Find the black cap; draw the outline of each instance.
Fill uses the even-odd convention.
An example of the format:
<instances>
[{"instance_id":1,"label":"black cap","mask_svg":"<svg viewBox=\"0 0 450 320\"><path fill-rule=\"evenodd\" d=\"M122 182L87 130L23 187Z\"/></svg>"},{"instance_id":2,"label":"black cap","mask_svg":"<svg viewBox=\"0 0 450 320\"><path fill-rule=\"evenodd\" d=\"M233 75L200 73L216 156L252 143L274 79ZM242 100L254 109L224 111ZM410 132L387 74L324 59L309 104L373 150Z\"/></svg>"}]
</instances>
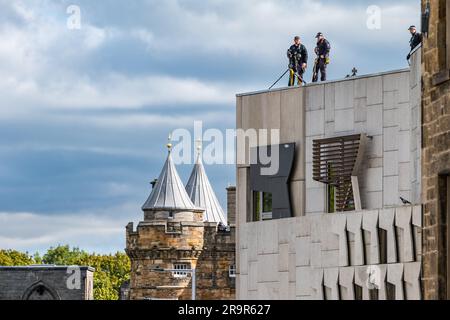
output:
<instances>
[{"instance_id":1,"label":"black cap","mask_svg":"<svg viewBox=\"0 0 450 320\"><path fill-rule=\"evenodd\" d=\"M411 26L410 26L408 30L415 29L417 28L415 27L417 26L413 25Z\"/></svg>"},{"instance_id":2,"label":"black cap","mask_svg":"<svg viewBox=\"0 0 450 320\"><path fill-rule=\"evenodd\" d=\"M316 38L319 38L320 36L324 36L322 32L318 32L316 36Z\"/></svg>"}]
</instances>

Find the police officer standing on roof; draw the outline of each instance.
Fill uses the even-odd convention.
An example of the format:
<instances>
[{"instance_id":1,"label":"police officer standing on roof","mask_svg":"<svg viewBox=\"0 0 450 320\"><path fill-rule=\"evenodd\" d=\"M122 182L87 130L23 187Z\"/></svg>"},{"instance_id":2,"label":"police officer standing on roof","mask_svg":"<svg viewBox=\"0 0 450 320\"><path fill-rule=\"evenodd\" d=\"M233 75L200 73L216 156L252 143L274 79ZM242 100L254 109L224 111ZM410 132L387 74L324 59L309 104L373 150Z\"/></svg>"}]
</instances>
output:
<instances>
[{"instance_id":1,"label":"police officer standing on roof","mask_svg":"<svg viewBox=\"0 0 450 320\"><path fill-rule=\"evenodd\" d=\"M307 66L308 58L308 53L306 47L302 44L299 36L294 37L294 43L288 50L287 54L289 61L290 77L289 82L289 86L294 86L296 77L299 85L303 82L303 75L306 70Z\"/></svg>"},{"instance_id":2,"label":"police officer standing on roof","mask_svg":"<svg viewBox=\"0 0 450 320\"><path fill-rule=\"evenodd\" d=\"M417 31L416 27L413 25L407 30L409 30L412 36L410 40L410 44L411 50L407 57L407 61L408 60L411 58L411 54L414 49L421 44L422 40L422 34L418 32Z\"/></svg>"},{"instance_id":3,"label":"police officer standing on roof","mask_svg":"<svg viewBox=\"0 0 450 320\"><path fill-rule=\"evenodd\" d=\"M326 81L327 77L326 68L330 61L329 57L331 48L329 41L325 39L324 34L320 32L316 35L317 43L317 47L315 48L315 52L317 56L313 72L313 77L312 82L318 82L319 70L321 74L321 81Z\"/></svg>"}]
</instances>

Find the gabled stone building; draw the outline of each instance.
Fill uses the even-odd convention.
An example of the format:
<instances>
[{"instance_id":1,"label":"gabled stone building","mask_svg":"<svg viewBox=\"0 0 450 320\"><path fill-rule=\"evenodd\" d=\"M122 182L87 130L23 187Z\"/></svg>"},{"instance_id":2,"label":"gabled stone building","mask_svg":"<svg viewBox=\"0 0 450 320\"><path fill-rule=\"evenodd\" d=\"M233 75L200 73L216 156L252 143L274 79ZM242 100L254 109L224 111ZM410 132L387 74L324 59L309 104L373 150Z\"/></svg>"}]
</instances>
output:
<instances>
[{"instance_id":1,"label":"gabled stone building","mask_svg":"<svg viewBox=\"0 0 450 320\"><path fill-rule=\"evenodd\" d=\"M129 298L133 300L152 299L185 300L192 299L192 287L196 287L196 300L235 299L235 229L233 221L229 221L230 226L226 227L224 213L211 186L200 157L200 155L187 185L187 192L181 180L171 157L171 147L169 143L169 154L163 169L151 194L143 207L144 218L135 231L132 222L128 225L126 231L127 253L131 260L131 274Z\"/></svg>"}]
</instances>

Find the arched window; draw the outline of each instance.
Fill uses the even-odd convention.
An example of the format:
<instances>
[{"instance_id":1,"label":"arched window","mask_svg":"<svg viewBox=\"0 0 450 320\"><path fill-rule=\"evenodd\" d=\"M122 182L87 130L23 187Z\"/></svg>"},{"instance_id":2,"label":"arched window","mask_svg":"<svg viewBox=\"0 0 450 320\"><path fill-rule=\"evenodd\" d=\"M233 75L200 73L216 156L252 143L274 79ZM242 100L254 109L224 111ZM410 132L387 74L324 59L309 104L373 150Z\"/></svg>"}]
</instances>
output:
<instances>
[{"instance_id":1,"label":"arched window","mask_svg":"<svg viewBox=\"0 0 450 320\"><path fill-rule=\"evenodd\" d=\"M50 287L45 284L41 281L34 284L27 289L24 294L22 298L22 300L61 300L57 292Z\"/></svg>"}]
</instances>

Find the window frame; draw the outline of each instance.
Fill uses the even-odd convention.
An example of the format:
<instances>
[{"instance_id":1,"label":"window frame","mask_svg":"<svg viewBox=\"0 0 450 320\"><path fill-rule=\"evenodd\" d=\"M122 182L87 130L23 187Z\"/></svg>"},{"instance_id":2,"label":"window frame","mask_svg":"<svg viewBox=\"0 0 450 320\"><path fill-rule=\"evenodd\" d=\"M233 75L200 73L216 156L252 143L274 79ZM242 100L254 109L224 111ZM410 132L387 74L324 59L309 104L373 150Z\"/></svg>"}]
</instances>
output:
<instances>
[{"instance_id":1,"label":"window frame","mask_svg":"<svg viewBox=\"0 0 450 320\"><path fill-rule=\"evenodd\" d=\"M260 222L273 220L273 194L270 193L257 191L253 191L252 196L253 194L253 222ZM264 211L264 205L265 195L269 195L270 194L272 196L271 203L272 211Z\"/></svg>"},{"instance_id":2,"label":"window frame","mask_svg":"<svg viewBox=\"0 0 450 320\"><path fill-rule=\"evenodd\" d=\"M236 278L236 264L231 264L229 267L229 277L232 278Z\"/></svg>"},{"instance_id":3,"label":"window frame","mask_svg":"<svg viewBox=\"0 0 450 320\"><path fill-rule=\"evenodd\" d=\"M175 278L182 279L188 278L189 273L188 270L190 270L190 265L187 263L174 263L173 268L175 270L181 270L172 272L172 276ZM185 270L187 271L182 271ZM184 268L181 268L182 267Z\"/></svg>"}]
</instances>

